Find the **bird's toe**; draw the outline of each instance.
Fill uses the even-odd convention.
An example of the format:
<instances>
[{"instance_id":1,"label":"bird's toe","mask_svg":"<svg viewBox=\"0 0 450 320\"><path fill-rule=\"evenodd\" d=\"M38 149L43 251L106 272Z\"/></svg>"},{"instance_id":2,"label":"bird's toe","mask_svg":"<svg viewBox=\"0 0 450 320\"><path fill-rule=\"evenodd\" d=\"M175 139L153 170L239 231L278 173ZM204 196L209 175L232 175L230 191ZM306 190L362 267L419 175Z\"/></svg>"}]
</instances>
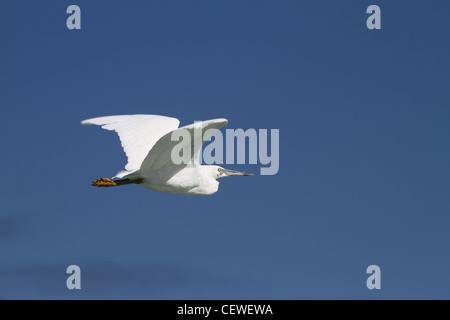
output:
<instances>
[{"instance_id":1,"label":"bird's toe","mask_svg":"<svg viewBox=\"0 0 450 320\"><path fill-rule=\"evenodd\" d=\"M101 187L109 187L118 185L112 180L107 178L102 178L92 181L92 186Z\"/></svg>"}]
</instances>

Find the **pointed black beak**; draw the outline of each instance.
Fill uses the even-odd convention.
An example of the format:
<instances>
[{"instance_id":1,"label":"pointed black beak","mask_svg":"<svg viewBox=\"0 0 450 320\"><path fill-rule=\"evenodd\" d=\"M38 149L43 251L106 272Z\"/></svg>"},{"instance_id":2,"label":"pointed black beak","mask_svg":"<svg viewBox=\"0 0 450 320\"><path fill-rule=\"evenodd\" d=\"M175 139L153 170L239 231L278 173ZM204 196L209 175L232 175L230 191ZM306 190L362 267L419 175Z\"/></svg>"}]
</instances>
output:
<instances>
[{"instance_id":1,"label":"pointed black beak","mask_svg":"<svg viewBox=\"0 0 450 320\"><path fill-rule=\"evenodd\" d=\"M245 172L236 171L232 170L225 170L224 174L227 176L253 176L253 174Z\"/></svg>"}]
</instances>

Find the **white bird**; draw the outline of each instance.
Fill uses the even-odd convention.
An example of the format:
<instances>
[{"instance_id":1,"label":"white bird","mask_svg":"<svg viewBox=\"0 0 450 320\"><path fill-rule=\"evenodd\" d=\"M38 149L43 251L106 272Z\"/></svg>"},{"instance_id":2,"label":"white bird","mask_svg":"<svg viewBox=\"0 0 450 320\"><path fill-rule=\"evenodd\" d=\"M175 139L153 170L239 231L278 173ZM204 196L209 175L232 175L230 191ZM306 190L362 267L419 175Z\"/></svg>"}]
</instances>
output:
<instances>
[{"instance_id":1,"label":"white bird","mask_svg":"<svg viewBox=\"0 0 450 320\"><path fill-rule=\"evenodd\" d=\"M209 195L217 192L219 183L216 179L228 176L250 176L250 173L229 170L213 165L199 165L199 158L203 142L211 137L213 132L228 124L227 119L217 119L196 123L180 128L178 119L169 117L154 115L120 115L95 118L82 121L82 125L99 125L104 129L117 132L120 138L124 150L129 160L124 171L119 172L113 179L103 178L93 181L92 185L99 187L109 187L133 184L137 184L158 192L199 195ZM173 162L171 157L172 149L181 141L172 141L172 134L182 130L187 130L190 134L191 139L182 143L190 143L192 157L190 163L177 165ZM194 130L200 130L203 138L201 143L194 143Z\"/></svg>"}]
</instances>

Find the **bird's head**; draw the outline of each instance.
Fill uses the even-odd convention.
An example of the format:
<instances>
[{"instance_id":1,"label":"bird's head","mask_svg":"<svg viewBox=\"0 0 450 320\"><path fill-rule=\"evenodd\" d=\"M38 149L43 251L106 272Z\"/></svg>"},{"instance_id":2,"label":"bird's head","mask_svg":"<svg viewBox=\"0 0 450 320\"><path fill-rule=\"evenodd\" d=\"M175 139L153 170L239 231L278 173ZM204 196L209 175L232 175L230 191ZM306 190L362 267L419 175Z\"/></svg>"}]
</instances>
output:
<instances>
[{"instance_id":1,"label":"bird's head","mask_svg":"<svg viewBox=\"0 0 450 320\"><path fill-rule=\"evenodd\" d=\"M210 168L212 171L213 177L216 179L224 177L233 176L252 176L254 175L250 173L237 171L225 169L221 167L217 166L210 166Z\"/></svg>"}]
</instances>

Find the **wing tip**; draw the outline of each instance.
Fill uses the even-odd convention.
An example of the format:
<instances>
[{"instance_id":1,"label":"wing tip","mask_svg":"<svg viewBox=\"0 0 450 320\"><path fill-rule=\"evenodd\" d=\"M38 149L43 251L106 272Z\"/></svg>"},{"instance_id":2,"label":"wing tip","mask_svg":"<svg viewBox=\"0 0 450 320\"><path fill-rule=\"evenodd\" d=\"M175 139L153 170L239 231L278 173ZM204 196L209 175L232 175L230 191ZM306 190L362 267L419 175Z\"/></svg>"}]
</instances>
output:
<instances>
[{"instance_id":1,"label":"wing tip","mask_svg":"<svg viewBox=\"0 0 450 320\"><path fill-rule=\"evenodd\" d=\"M216 118L218 119L214 119L203 121L206 123L219 123L224 125L225 127L228 123L228 120L224 118Z\"/></svg>"},{"instance_id":2,"label":"wing tip","mask_svg":"<svg viewBox=\"0 0 450 320\"><path fill-rule=\"evenodd\" d=\"M219 119L212 120L216 123L220 123L222 128L223 127L224 127L228 125L229 121L227 119L223 118L219 118Z\"/></svg>"}]
</instances>

